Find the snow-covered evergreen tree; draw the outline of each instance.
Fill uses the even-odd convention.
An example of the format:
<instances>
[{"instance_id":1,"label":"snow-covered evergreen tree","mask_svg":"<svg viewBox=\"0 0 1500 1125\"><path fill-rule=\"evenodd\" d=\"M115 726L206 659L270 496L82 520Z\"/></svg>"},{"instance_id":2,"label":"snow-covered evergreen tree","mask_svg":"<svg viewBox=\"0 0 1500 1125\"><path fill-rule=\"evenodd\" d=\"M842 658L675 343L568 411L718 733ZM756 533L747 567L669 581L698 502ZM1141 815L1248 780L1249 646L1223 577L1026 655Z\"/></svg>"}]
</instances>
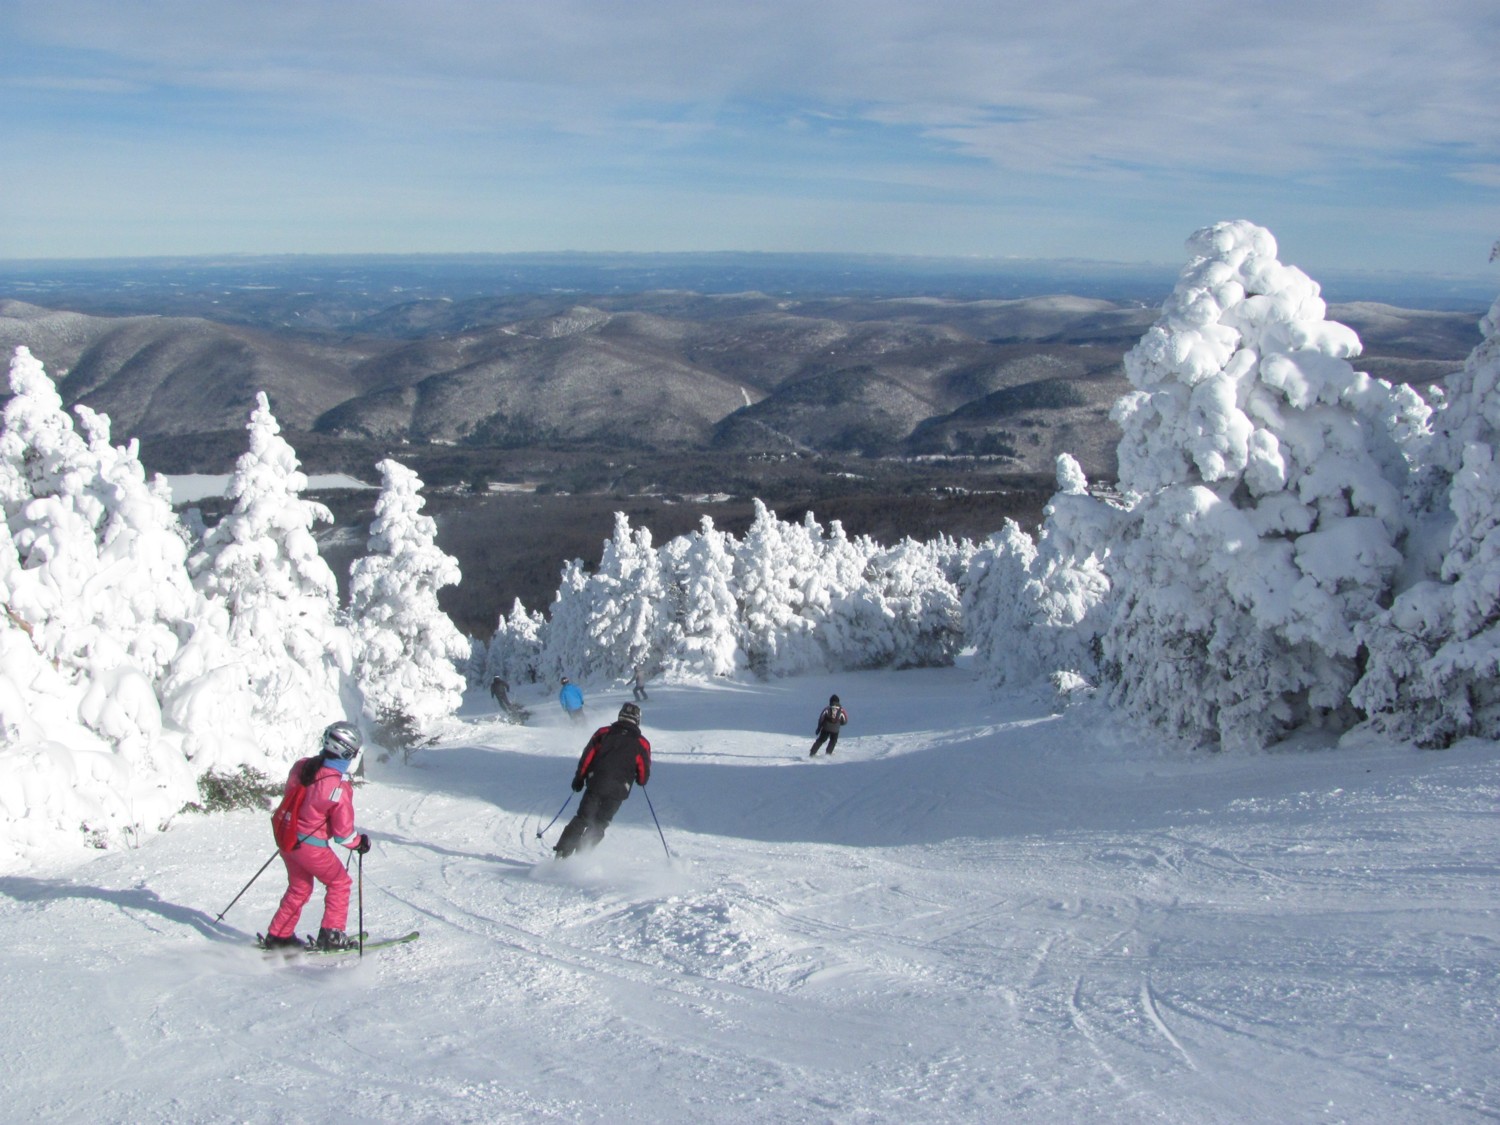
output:
<instances>
[{"instance_id":1,"label":"snow-covered evergreen tree","mask_svg":"<svg viewBox=\"0 0 1500 1125\"><path fill-rule=\"evenodd\" d=\"M208 534L188 563L197 588L227 611L229 641L237 658L238 683L252 692L254 735L270 761L286 761L306 749L309 731L356 713L357 701L342 699L344 680L353 668L350 635L337 621L337 591L334 576L318 552L311 528L333 518L324 506L302 497L307 482L290 445L284 440L263 392L248 424L249 448L238 460L227 491L234 507Z\"/></svg>"},{"instance_id":2,"label":"snow-covered evergreen tree","mask_svg":"<svg viewBox=\"0 0 1500 1125\"><path fill-rule=\"evenodd\" d=\"M542 674L540 665L548 619L540 612L529 612L517 597L509 614L500 615L496 629L488 645L482 685L487 689L493 678L500 678L512 686L535 682Z\"/></svg>"},{"instance_id":3,"label":"snow-covered evergreen tree","mask_svg":"<svg viewBox=\"0 0 1500 1125\"><path fill-rule=\"evenodd\" d=\"M560 586L554 597L543 635L543 646L538 661L538 678L555 686L564 677L584 683L594 672L592 639L589 628L593 612L593 589L582 560L574 558L562 568Z\"/></svg>"},{"instance_id":4,"label":"snow-covered evergreen tree","mask_svg":"<svg viewBox=\"0 0 1500 1125\"><path fill-rule=\"evenodd\" d=\"M0 496L4 496L9 561L4 599L9 613L25 624L35 648L86 691L78 711L80 718L124 755L165 769L164 759L183 751L158 744L164 730L160 705L166 678L184 643L202 625L203 607L185 572L186 547L161 482L148 484L134 443L117 449L110 444L108 419L79 406L80 436L41 364L20 348L11 366L12 393L0 432Z\"/></svg>"},{"instance_id":5,"label":"snow-covered evergreen tree","mask_svg":"<svg viewBox=\"0 0 1500 1125\"><path fill-rule=\"evenodd\" d=\"M612 538L604 544L600 566L590 579L592 612L589 627L591 655L590 666L598 673L610 678L628 677L641 665L653 670L661 663L668 616L666 610L667 594L661 563L647 527L632 529L625 513L615 513Z\"/></svg>"},{"instance_id":6,"label":"snow-covered evergreen tree","mask_svg":"<svg viewBox=\"0 0 1500 1125\"><path fill-rule=\"evenodd\" d=\"M11 360L11 396L0 429L0 601L4 610L0 651L0 787L18 799L6 803L8 839L38 842L50 834L76 834L82 822L91 841L100 846L129 832L156 829L196 793L185 732L165 721L161 704L165 677L195 630L202 604L186 578L184 544L160 483L148 485L134 445L111 447L108 420L80 406L80 436L41 364L22 347Z\"/></svg>"},{"instance_id":7,"label":"snow-covered evergreen tree","mask_svg":"<svg viewBox=\"0 0 1500 1125\"><path fill-rule=\"evenodd\" d=\"M436 523L422 512L421 482L416 473L389 458L378 465L383 482L370 529L368 554L350 567L349 618L355 645L354 677L361 696L364 723L380 745L403 750L431 741L463 701L464 680L456 664L468 657L469 643L438 605L438 591L461 580L457 561L436 546Z\"/></svg>"},{"instance_id":8,"label":"snow-covered evergreen tree","mask_svg":"<svg viewBox=\"0 0 1500 1125\"><path fill-rule=\"evenodd\" d=\"M671 571L671 623L667 645L666 672L678 675L720 677L730 675L745 662L737 641L737 601L734 585L734 542L731 536L716 529L711 518L704 515L697 532L674 541L662 548L677 560Z\"/></svg>"},{"instance_id":9,"label":"snow-covered evergreen tree","mask_svg":"<svg viewBox=\"0 0 1500 1125\"><path fill-rule=\"evenodd\" d=\"M1043 523L1035 540L1011 520L971 557L968 573L960 585L964 611L965 641L973 646L992 683L999 685L1022 685L1064 673L1087 680L1096 679L1096 650L1108 616L1110 587L1104 564L1117 524L1117 509L1089 495L1086 477L1075 458L1065 453L1056 458L1057 492L1043 510Z\"/></svg>"},{"instance_id":10,"label":"snow-covered evergreen tree","mask_svg":"<svg viewBox=\"0 0 1500 1125\"><path fill-rule=\"evenodd\" d=\"M1112 608L1111 583L1107 573L1108 554L1120 521L1120 509L1089 495L1086 477L1076 460L1066 453L1057 457L1057 492L1045 508L1035 556L1029 563L1027 580L1021 592L1022 631L1010 647L1016 661L1009 671L1010 681L1070 672L1090 682L1097 681L1096 652Z\"/></svg>"},{"instance_id":11,"label":"snow-covered evergreen tree","mask_svg":"<svg viewBox=\"0 0 1500 1125\"><path fill-rule=\"evenodd\" d=\"M1268 744L1300 724L1323 717L1348 723L1344 709L1358 670L1360 625L1378 614L1399 563L1406 524L1401 501L1407 467L1401 444L1422 434L1427 408L1413 392L1373 380L1349 364L1361 347L1352 330L1327 320L1317 285L1299 270L1280 264L1270 232L1242 221L1202 229L1188 242L1191 259L1158 321L1126 358L1126 371L1134 388L1114 409L1124 432L1119 450L1121 487L1137 499L1110 565L1118 608L1102 645L1117 704L1183 740L1228 746Z\"/></svg>"},{"instance_id":12,"label":"snow-covered evergreen tree","mask_svg":"<svg viewBox=\"0 0 1500 1125\"><path fill-rule=\"evenodd\" d=\"M897 644L891 607L885 603L877 576L870 565L880 548L866 537L849 538L840 521L831 521L826 533L809 511L799 528L793 529L803 576L800 615L807 619L821 651L821 665L831 669L878 667L892 662Z\"/></svg>"},{"instance_id":13,"label":"snow-covered evergreen tree","mask_svg":"<svg viewBox=\"0 0 1500 1125\"><path fill-rule=\"evenodd\" d=\"M10 608L30 623L43 653L81 674L128 664L153 682L158 680L188 633L199 602L184 571L186 547L162 485L148 485L134 443L118 450L110 445L108 420L83 406L78 411L83 434L77 432L44 368L24 348L18 350L11 367L11 394L0 430L0 491L19 570L7 597Z\"/></svg>"},{"instance_id":14,"label":"snow-covered evergreen tree","mask_svg":"<svg viewBox=\"0 0 1500 1125\"><path fill-rule=\"evenodd\" d=\"M734 584L739 596L740 643L750 670L759 676L787 675L821 666L822 661L813 632L813 621L803 614L805 577L817 558L805 528L789 528L757 498L753 523L735 551Z\"/></svg>"},{"instance_id":15,"label":"snow-covered evergreen tree","mask_svg":"<svg viewBox=\"0 0 1500 1125\"><path fill-rule=\"evenodd\" d=\"M947 576L941 545L906 539L891 549L878 551L869 561L867 590L850 596L876 599L886 624L880 636L888 644L869 647L863 659L863 666L930 667L951 665L963 637L961 601L957 587Z\"/></svg>"},{"instance_id":16,"label":"snow-covered evergreen tree","mask_svg":"<svg viewBox=\"0 0 1500 1125\"><path fill-rule=\"evenodd\" d=\"M974 552L960 587L965 644L973 647L978 664L985 669L993 684L1023 682L1035 676L1037 670L1032 660L1018 660L1016 643L1029 624L1031 607L1026 600L1031 568L1037 554L1036 543L1014 520L1006 519L1000 529Z\"/></svg>"},{"instance_id":17,"label":"snow-covered evergreen tree","mask_svg":"<svg viewBox=\"0 0 1500 1125\"><path fill-rule=\"evenodd\" d=\"M1442 747L1463 736L1500 737L1500 529L1500 305L1498 299L1480 324L1483 339L1468 358L1462 371L1446 381L1445 408L1436 418L1437 437L1432 444L1435 476L1449 483L1425 532L1433 540L1440 528L1446 548L1435 574L1412 564L1411 579L1387 611L1363 627L1371 658L1353 697L1381 731Z\"/></svg>"}]
</instances>

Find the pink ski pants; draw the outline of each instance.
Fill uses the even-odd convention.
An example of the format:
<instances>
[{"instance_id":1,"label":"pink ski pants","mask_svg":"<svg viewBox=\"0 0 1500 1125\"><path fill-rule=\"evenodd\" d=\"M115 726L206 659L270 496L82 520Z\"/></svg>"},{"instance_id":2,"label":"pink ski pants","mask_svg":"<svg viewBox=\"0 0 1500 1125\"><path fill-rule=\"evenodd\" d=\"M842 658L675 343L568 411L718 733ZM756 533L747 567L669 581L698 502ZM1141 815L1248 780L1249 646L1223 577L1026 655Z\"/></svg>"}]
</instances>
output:
<instances>
[{"instance_id":1,"label":"pink ski pants","mask_svg":"<svg viewBox=\"0 0 1500 1125\"><path fill-rule=\"evenodd\" d=\"M302 911L312 894L315 880L327 886L321 927L342 932L346 926L352 879L331 847L319 847L305 843L298 848L280 853L286 865L289 884L268 930L268 937L293 937Z\"/></svg>"}]
</instances>

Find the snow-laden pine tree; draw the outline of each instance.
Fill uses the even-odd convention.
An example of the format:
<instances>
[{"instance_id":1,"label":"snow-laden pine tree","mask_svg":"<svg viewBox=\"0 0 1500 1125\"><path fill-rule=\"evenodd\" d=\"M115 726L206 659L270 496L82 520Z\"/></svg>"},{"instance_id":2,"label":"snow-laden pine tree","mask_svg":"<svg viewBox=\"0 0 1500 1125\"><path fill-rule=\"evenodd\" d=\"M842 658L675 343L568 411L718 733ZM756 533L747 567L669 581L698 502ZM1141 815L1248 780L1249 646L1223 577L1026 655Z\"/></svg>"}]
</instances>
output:
<instances>
[{"instance_id":1,"label":"snow-laden pine tree","mask_svg":"<svg viewBox=\"0 0 1500 1125\"><path fill-rule=\"evenodd\" d=\"M753 522L736 549L734 563L734 585L739 597L740 643L750 670L760 677L796 674L822 665L822 658L813 632L814 622L803 614L806 576L817 558L805 527L789 527L757 498Z\"/></svg>"},{"instance_id":2,"label":"snow-laden pine tree","mask_svg":"<svg viewBox=\"0 0 1500 1125\"><path fill-rule=\"evenodd\" d=\"M925 543L906 538L892 548L875 551L867 563L867 591L854 593L845 602L861 596L878 603L884 625L875 635L882 643L868 649L861 664L845 664L849 667L867 666L926 667L951 665L963 638L961 602L956 584L949 580L945 567L946 553L941 543Z\"/></svg>"},{"instance_id":3,"label":"snow-laden pine tree","mask_svg":"<svg viewBox=\"0 0 1500 1125\"><path fill-rule=\"evenodd\" d=\"M83 675L128 664L153 682L159 680L189 630L199 603L185 572L186 547L161 481L148 485L134 443L118 449L110 445L108 419L79 406L82 435L75 428L43 366L22 347L11 364L12 397L6 405L0 435L0 491L20 570L7 604L29 622L45 654Z\"/></svg>"},{"instance_id":4,"label":"snow-laden pine tree","mask_svg":"<svg viewBox=\"0 0 1500 1125\"><path fill-rule=\"evenodd\" d=\"M8 611L26 624L36 648L85 691L78 715L124 755L175 772L165 759L182 751L158 745L163 725L160 704L164 681L185 640L199 627L204 606L188 580L185 565L186 547L161 481L148 485L134 443L118 449L110 444L109 420L84 407L77 408L83 435L76 431L42 365L23 348L16 353L11 368L11 394L0 430L0 486L14 559L3 594Z\"/></svg>"},{"instance_id":5,"label":"snow-laden pine tree","mask_svg":"<svg viewBox=\"0 0 1500 1125\"><path fill-rule=\"evenodd\" d=\"M154 830L194 795L193 770L185 761L183 732L164 724L161 702L164 678L194 629L202 606L186 577L185 548L161 482L148 485L134 443L118 449L110 445L108 420L80 406L80 436L40 362L21 347L10 367L11 392L0 428L0 601L4 610L4 653L0 660L0 767L5 789L21 800L6 805L9 818L28 822L7 833L10 839L76 834L83 822L92 841L101 845L128 831Z\"/></svg>"},{"instance_id":6,"label":"snow-laden pine tree","mask_svg":"<svg viewBox=\"0 0 1500 1125\"><path fill-rule=\"evenodd\" d=\"M1120 485L1135 501L1109 562L1117 609L1102 646L1116 704L1186 742L1234 747L1267 745L1299 725L1319 719L1348 723L1347 696L1359 672L1361 625L1378 614L1402 557L1399 547L1407 527L1401 498L1408 466L1400 443L1423 433L1427 408L1413 392L1371 379L1349 364L1361 347L1352 330L1327 320L1318 288L1302 271L1279 263L1271 233L1244 221L1200 229L1187 244L1192 255L1159 319L1126 358L1126 372L1135 390L1118 402Z\"/></svg>"},{"instance_id":7,"label":"snow-laden pine tree","mask_svg":"<svg viewBox=\"0 0 1500 1125\"><path fill-rule=\"evenodd\" d=\"M1120 509L1089 494L1087 480L1078 462L1068 454L1060 454L1056 461L1057 492L1046 506L1034 556L1030 558L1018 608L1020 631L1006 650L1001 682L1018 682L1043 676L1055 683L1059 675L1072 676L1092 683L1098 680L1097 649L1111 610L1111 583L1106 570L1111 546L1120 521Z\"/></svg>"},{"instance_id":8,"label":"snow-laden pine tree","mask_svg":"<svg viewBox=\"0 0 1500 1125\"><path fill-rule=\"evenodd\" d=\"M1031 660L1017 661L1016 641L1028 627L1031 607L1025 600L1031 565L1037 554L1036 542L1012 519L1005 520L1000 531L991 535L973 554L960 586L965 645L973 647L977 663L997 686L1032 679L1037 672Z\"/></svg>"},{"instance_id":9,"label":"snow-laden pine tree","mask_svg":"<svg viewBox=\"0 0 1500 1125\"><path fill-rule=\"evenodd\" d=\"M312 527L333 518L327 508L302 496L307 483L291 446L282 438L265 393L259 393L248 426L248 450L239 457L227 491L234 507L210 530L188 563L195 585L206 597L222 605L228 617L228 637L236 658L236 684L249 690L253 699L252 731L270 764L288 761L307 749L313 733L328 723L357 713L357 702L341 698L345 679L352 670L352 638L338 622L336 578L319 554Z\"/></svg>"},{"instance_id":10,"label":"snow-laden pine tree","mask_svg":"<svg viewBox=\"0 0 1500 1125\"><path fill-rule=\"evenodd\" d=\"M720 677L730 675L745 663L738 644L737 601L734 585L734 541L731 536L716 529L710 516L702 516L698 532L676 539L662 549L672 559L669 604L672 608L664 670L670 675L689 677Z\"/></svg>"},{"instance_id":11,"label":"snow-laden pine tree","mask_svg":"<svg viewBox=\"0 0 1500 1125\"><path fill-rule=\"evenodd\" d=\"M808 620L821 653L820 666L835 670L884 666L894 659L896 640L891 607L886 604L870 563L880 547L867 537L849 538L840 521L831 521L826 533L810 511L796 530L803 574L801 615Z\"/></svg>"},{"instance_id":12,"label":"snow-laden pine tree","mask_svg":"<svg viewBox=\"0 0 1500 1125\"><path fill-rule=\"evenodd\" d=\"M537 662L538 678L556 687L564 676L581 683L590 678L594 671L592 641L590 627L593 611L593 591L588 574L581 559L574 559L565 564L562 570L560 585L555 595L542 636L543 646Z\"/></svg>"},{"instance_id":13,"label":"snow-laden pine tree","mask_svg":"<svg viewBox=\"0 0 1500 1125\"><path fill-rule=\"evenodd\" d=\"M1011 520L974 555L962 587L965 636L993 684L1017 686L1065 675L1091 682L1097 678L1096 650L1110 610L1110 583L1104 565L1119 522L1119 509L1089 495L1087 479L1076 459L1065 453L1056 458L1057 491L1044 509L1042 525L1035 540Z\"/></svg>"},{"instance_id":14,"label":"snow-laden pine tree","mask_svg":"<svg viewBox=\"0 0 1500 1125\"><path fill-rule=\"evenodd\" d=\"M631 528L627 515L617 512L614 517L613 536L604 544L599 567L591 577L590 666L596 673L614 679L630 676L640 665L654 671L661 662L667 622L667 592L660 559L653 545L649 528Z\"/></svg>"},{"instance_id":15,"label":"snow-laden pine tree","mask_svg":"<svg viewBox=\"0 0 1500 1125\"><path fill-rule=\"evenodd\" d=\"M360 693L364 725L379 744L402 751L431 742L461 704L465 682L456 665L469 655L469 643L438 605L438 590L460 582L459 563L436 545L436 521L422 513L421 481L416 473L390 458L377 465L383 479L369 534L369 553L351 565L348 618L354 639L354 679Z\"/></svg>"},{"instance_id":16,"label":"snow-laden pine tree","mask_svg":"<svg viewBox=\"0 0 1500 1125\"><path fill-rule=\"evenodd\" d=\"M496 628L488 644L481 685L486 691L493 679L498 678L513 686L536 682L541 674L540 664L547 621L544 614L527 610L517 597L509 614L500 614Z\"/></svg>"},{"instance_id":17,"label":"snow-laden pine tree","mask_svg":"<svg viewBox=\"0 0 1500 1125\"><path fill-rule=\"evenodd\" d=\"M1433 473L1446 484L1423 535L1447 546L1435 571L1423 566L1415 544L1408 552L1409 583L1386 610L1362 629L1370 652L1367 668L1352 696L1378 730L1442 747L1463 736L1500 737L1500 462L1500 303L1498 299L1480 323L1483 339L1466 360L1463 370L1446 380L1445 407L1436 417L1431 456Z\"/></svg>"}]
</instances>

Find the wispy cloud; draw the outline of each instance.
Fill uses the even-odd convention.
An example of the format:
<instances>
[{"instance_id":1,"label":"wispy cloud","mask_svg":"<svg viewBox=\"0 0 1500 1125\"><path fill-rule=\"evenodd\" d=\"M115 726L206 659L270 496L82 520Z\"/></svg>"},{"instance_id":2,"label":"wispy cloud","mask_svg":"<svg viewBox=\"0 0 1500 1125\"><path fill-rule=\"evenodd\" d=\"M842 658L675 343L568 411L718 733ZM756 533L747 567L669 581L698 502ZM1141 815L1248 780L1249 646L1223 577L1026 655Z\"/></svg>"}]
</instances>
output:
<instances>
[{"instance_id":1,"label":"wispy cloud","mask_svg":"<svg viewBox=\"0 0 1500 1125\"><path fill-rule=\"evenodd\" d=\"M1259 185L1265 212L1296 214L1298 191L1320 201L1336 192L1353 212L1380 196L1382 180L1417 176L1427 182L1433 209L1494 190L1500 165L1500 15L1492 0L1263 3L1067 1L1051 6L1013 0L11 0L0 13L0 143L40 162L27 170L35 187L0 188L14 203L51 191L46 166L89 167L75 149L128 138L127 155L105 149L93 169L97 180L119 179L106 160L165 175L191 149L195 164L265 178L271 170L318 159L324 168L300 178L392 200L388 226L411 218L398 199L430 191L466 210L520 205L557 241L566 233L567 216L548 201L566 199L602 215L661 199L706 198L705 207L678 207L685 216L752 206L761 214L722 224L777 242L775 215L785 215L782 248L806 229L808 204L828 215L836 193L920 208L946 233L943 207L967 219L991 206L997 216L1080 209L1056 229L1105 240L1127 201L1151 242L1137 234L1118 242L1122 254L1136 253L1175 230L1156 256L1172 256L1193 224L1234 216L1221 212L1226 198L1246 195L1225 185ZM1453 246L1446 227L1423 252L1405 231L1413 262L1436 267ZM881 243L848 249L914 249L863 222L855 235ZM723 245L713 223L673 237L706 248ZM261 238L275 239L283 192L268 197ZM1004 232L973 232L974 249L1006 254ZM44 250L45 230L0 254ZM931 252L954 252L950 233Z\"/></svg>"}]
</instances>

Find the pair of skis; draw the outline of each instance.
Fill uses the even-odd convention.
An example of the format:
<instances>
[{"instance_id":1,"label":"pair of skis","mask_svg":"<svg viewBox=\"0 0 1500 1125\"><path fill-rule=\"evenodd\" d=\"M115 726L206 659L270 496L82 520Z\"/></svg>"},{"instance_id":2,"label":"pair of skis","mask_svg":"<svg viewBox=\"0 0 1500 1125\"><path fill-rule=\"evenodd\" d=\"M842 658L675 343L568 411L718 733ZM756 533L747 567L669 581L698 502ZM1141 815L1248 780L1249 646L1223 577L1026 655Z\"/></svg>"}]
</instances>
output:
<instances>
[{"instance_id":1,"label":"pair of skis","mask_svg":"<svg viewBox=\"0 0 1500 1125\"><path fill-rule=\"evenodd\" d=\"M304 954L323 955L356 953L386 948L415 941L420 935L420 931L413 931L397 937L373 940L366 938L361 946L359 942L343 948L333 949L318 949L314 939L309 938L306 943L293 946L266 947L263 935L257 935L257 947L267 954L279 953L288 956L294 956Z\"/></svg>"}]
</instances>

